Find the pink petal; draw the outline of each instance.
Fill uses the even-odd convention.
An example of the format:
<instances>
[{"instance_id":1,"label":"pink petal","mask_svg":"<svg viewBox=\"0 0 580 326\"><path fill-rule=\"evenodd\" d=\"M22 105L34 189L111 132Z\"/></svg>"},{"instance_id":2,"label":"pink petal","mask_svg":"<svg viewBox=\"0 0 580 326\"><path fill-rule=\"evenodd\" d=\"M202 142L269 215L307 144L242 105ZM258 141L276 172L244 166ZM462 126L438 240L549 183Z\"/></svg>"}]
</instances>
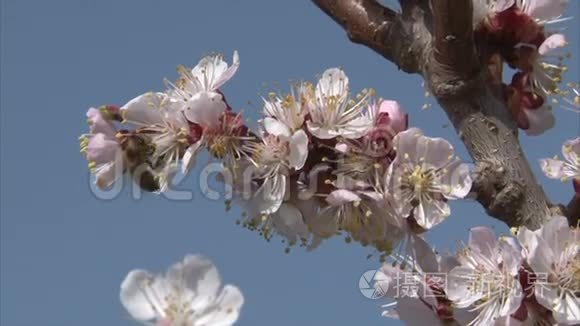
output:
<instances>
[{"instance_id":1,"label":"pink petal","mask_svg":"<svg viewBox=\"0 0 580 326\"><path fill-rule=\"evenodd\" d=\"M407 127L407 114L403 110L397 101L383 100L380 105L379 109L379 113L384 113L388 114L390 127L397 133L404 131Z\"/></svg>"}]
</instances>

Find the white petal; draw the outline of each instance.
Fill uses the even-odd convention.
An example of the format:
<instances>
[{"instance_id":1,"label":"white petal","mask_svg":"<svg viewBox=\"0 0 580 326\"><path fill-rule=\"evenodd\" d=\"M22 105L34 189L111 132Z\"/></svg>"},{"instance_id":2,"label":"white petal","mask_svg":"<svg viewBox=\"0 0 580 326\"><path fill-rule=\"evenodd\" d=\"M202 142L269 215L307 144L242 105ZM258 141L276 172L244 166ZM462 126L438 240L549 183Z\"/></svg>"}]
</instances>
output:
<instances>
[{"instance_id":1,"label":"white petal","mask_svg":"<svg viewBox=\"0 0 580 326\"><path fill-rule=\"evenodd\" d=\"M220 74L218 78L214 81L213 88L213 90L215 90L222 86L224 84L235 75L240 65L240 61L238 52L234 50L233 59L233 64Z\"/></svg>"},{"instance_id":2,"label":"white petal","mask_svg":"<svg viewBox=\"0 0 580 326\"><path fill-rule=\"evenodd\" d=\"M418 236L412 235L410 239L412 248L413 257L417 262L422 271L426 273L435 273L439 272L439 264L437 260L437 257L431 246L422 238Z\"/></svg>"},{"instance_id":3,"label":"white petal","mask_svg":"<svg viewBox=\"0 0 580 326\"><path fill-rule=\"evenodd\" d=\"M524 130L528 136L535 136L539 135L552 128L555 124L555 118L553 114L551 109L547 106L543 106L532 110L524 108L523 111L527 117L529 124L529 128Z\"/></svg>"},{"instance_id":4,"label":"white petal","mask_svg":"<svg viewBox=\"0 0 580 326\"><path fill-rule=\"evenodd\" d=\"M121 162L118 160L116 161L110 162L98 168L99 169L95 175L97 188L98 187L102 189L112 186L114 182L122 177L124 170Z\"/></svg>"},{"instance_id":5,"label":"white petal","mask_svg":"<svg viewBox=\"0 0 580 326\"><path fill-rule=\"evenodd\" d=\"M322 76L317 85L315 92L317 98L325 98L332 97L343 98L348 95L348 86L349 80L345 73L341 69L337 68L330 68L324 72Z\"/></svg>"},{"instance_id":6,"label":"white petal","mask_svg":"<svg viewBox=\"0 0 580 326\"><path fill-rule=\"evenodd\" d=\"M296 170L300 170L304 165L306 161L308 154L308 144L309 142L308 137L303 130L299 130L292 135L289 144L289 162L290 166Z\"/></svg>"},{"instance_id":7,"label":"white petal","mask_svg":"<svg viewBox=\"0 0 580 326\"><path fill-rule=\"evenodd\" d=\"M275 175L277 176L268 179L262 186L260 190L257 195L261 200L260 209L261 207L260 213L268 215L277 212L283 202L285 195L286 190L287 178L285 175Z\"/></svg>"},{"instance_id":8,"label":"white petal","mask_svg":"<svg viewBox=\"0 0 580 326\"><path fill-rule=\"evenodd\" d=\"M295 206L290 204L285 203L282 204L277 213L273 217L274 221L274 225L276 229L282 236L286 237L291 244L295 242L297 237L304 238L308 237L308 228L304 222L302 217L302 213Z\"/></svg>"},{"instance_id":9,"label":"white petal","mask_svg":"<svg viewBox=\"0 0 580 326\"><path fill-rule=\"evenodd\" d=\"M154 278L144 270L132 270L126 277L121 284L120 293L120 298L121 302L129 314L135 319L141 321L146 321L151 320L158 316L147 295L143 287L150 282Z\"/></svg>"},{"instance_id":10,"label":"white petal","mask_svg":"<svg viewBox=\"0 0 580 326\"><path fill-rule=\"evenodd\" d=\"M423 136L423 134L421 130L417 128L411 128L407 130L400 133L395 136L393 141L394 147L397 153L397 158L395 159L401 162L408 161L417 162L419 156L417 152L417 145L419 141Z\"/></svg>"},{"instance_id":11,"label":"white petal","mask_svg":"<svg viewBox=\"0 0 580 326\"><path fill-rule=\"evenodd\" d=\"M513 288L512 288L507 296L507 300L503 304L503 305L499 307L498 316L508 316L516 312L521 305L524 297L521 287L520 283L516 281ZM502 290L505 291L507 290Z\"/></svg>"},{"instance_id":12,"label":"white petal","mask_svg":"<svg viewBox=\"0 0 580 326\"><path fill-rule=\"evenodd\" d=\"M560 48L561 48L567 45L566 37L562 34L553 34L544 40L544 41L540 46L538 50L538 51L540 55L544 55L550 52L555 49ZM553 1L555 0L550 0Z\"/></svg>"},{"instance_id":13,"label":"white petal","mask_svg":"<svg viewBox=\"0 0 580 326\"><path fill-rule=\"evenodd\" d=\"M201 148L201 141L199 141L194 144L188 147L183 156L182 161L182 173L186 174L187 173L192 169L195 164L195 159L197 154Z\"/></svg>"},{"instance_id":14,"label":"white petal","mask_svg":"<svg viewBox=\"0 0 580 326\"><path fill-rule=\"evenodd\" d=\"M162 93L157 93L149 92L141 95L131 100L121 108L121 112L122 116L127 122L135 124L139 126L149 126L163 123L161 112L161 110L163 103L166 99L166 95Z\"/></svg>"},{"instance_id":15,"label":"white petal","mask_svg":"<svg viewBox=\"0 0 580 326\"><path fill-rule=\"evenodd\" d=\"M481 293L472 293L470 289L476 280L474 279L475 271L468 267L464 266L459 266L452 269L448 275L447 296L451 300L460 308L464 308L469 306L474 302L480 299L484 295Z\"/></svg>"},{"instance_id":16,"label":"white petal","mask_svg":"<svg viewBox=\"0 0 580 326\"><path fill-rule=\"evenodd\" d=\"M580 301L577 297L570 295L566 295L561 302L560 309L554 310L554 316L557 322L566 325L576 325L580 324Z\"/></svg>"},{"instance_id":17,"label":"white petal","mask_svg":"<svg viewBox=\"0 0 580 326\"><path fill-rule=\"evenodd\" d=\"M338 206L349 203L353 202L360 201L361 199L357 194L349 190L343 189L340 189L333 191L326 197L326 201L331 205L334 206Z\"/></svg>"},{"instance_id":18,"label":"white petal","mask_svg":"<svg viewBox=\"0 0 580 326\"><path fill-rule=\"evenodd\" d=\"M548 275L552 270L552 265L556 258L556 253L553 252L549 245L545 240L538 236L537 241L537 246L531 247L527 258L527 262L535 273L538 274Z\"/></svg>"},{"instance_id":19,"label":"white petal","mask_svg":"<svg viewBox=\"0 0 580 326\"><path fill-rule=\"evenodd\" d=\"M267 133L276 136L282 136L288 138L292 135L289 128L281 122L275 119L270 117L267 117L263 119L264 130L265 129Z\"/></svg>"},{"instance_id":20,"label":"white petal","mask_svg":"<svg viewBox=\"0 0 580 326\"><path fill-rule=\"evenodd\" d=\"M446 202L438 200L430 199L425 200L421 200L418 206L414 210L414 217L418 224L423 228L427 230L440 223L447 217L450 215L450 210L449 206Z\"/></svg>"},{"instance_id":21,"label":"white petal","mask_svg":"<svg viewBox=\"0 0 580 326\"><path fill-rule=\"evenodd\" d=\"M565 217L561 216L553 216L547 223L543 225L539 232L540 237L545 241L552 250L554 254L562 253L566 248L569 244L573 242L569 225L568 226L568 221Z\"/></svg>"},{"instance_id":22,"label":"white petal","mask_svg":"<svg viewBox=\"0 0 580 326\"><path fill-rule=\"evenodd\" d=\"M341 136L348 139L356 139L364 136L367 132L372 126L372 121L368 117L364 116L360 116L350 121L343 127L337 129L337 133Z\"/></svg>"},{"instance_id":23,"label":"white petal","mask_svg":"<svg viewBox=\"0 0 580 326\"><path fill-rule=\"evenodd\" d=\"M216 268L210 260L199 255L188 255L180 262L170 267L167 272L167 280L176 287L182 289L187 289L195 293L195 299L192 304L198 309L207 305L211 302L216 299L221 283L221 279Z\"/></svg>"},{"instance_id":24,"label":"white petal","mask_svg":"<svg viewBox=\"0 0 580 326\"><path fill-rule=\"evenodd\" d=\"M307 125L308 129L316 138L323 139L330 139L334 138L338 136L338 134L336 131L326 128L314 123L313 121L307 121Z\"/></svg>"},{"instance_id":25,"label":"white petal","mask_svg":"<svg viewBox=\"0 0 580 326\"><path fill-rule=\"evenodd\" d=\"M488 227L481 226L470 229L468 244L469 248L477 250L485 256L487 257L491 257L493 251L496 247L498 242L494 231Z\"/></svg>"},{"instance_id":26,"label":"white petal","mask_svg":"<svg viewBox=\"0 0 580 326\"><path fill-rule=\"evenodd\" d=\"M468 165L457 160L452 163L446 167L448 172L442 177L441 183L449 187L449 192L444 192L443 194L446 198L451 199L458 199L465 198L469 193L472 187L472 183L471 172Z\"/></svg>"},{"instance_id":27,"label":"white petal","mask_svg":"<svg viewBox=\"0 0 580 326\"><path fill-rule=\"evenodd\" d=\"M522 249L520 245L515 238L511 237L501 237L498 243L498 247L502 260L502 269L508 271L509 271L510 275L517 276L522 263L522 257L521 253Z\"/></svg>"},{"instance_id":28,"label":"white petal","mask_svg":"<svg viewBox=\"0 0 580 326\"><path fill-rule=\"evenodd\" d=\"M435 168L437 169L442 168L446 165L453 159L454 155L454 150L452 146L449 142L442 138L420 137L417 142L417 154L420 160L424 160L426 162L424 164L431 168Z\"/></svg>"},{"instance_id":29,"label":"white petal","mask_svg":"<svg viewBox=\"0 0 580 326\"><path fill-rule=\"evenodd\" d=\"M222 97L219 93L211 92L199 92L192 97L187 103L184 113L186 118L190 121L208 127L212 127L217 125L220 117L227 107Z\"/></svg>"},{"instance_id":30,"label":"white petal","mask_svg":"<svg viewBox=\"0 0 580 326\"><path fill-rule=\"evenodd\" d=\"M237 287L227 284L223 289L217 301L217 307L209 311L195 322L195 326L201 326L205 325L212 326L226 326L233 325L237 320L239 316L240 310L244 302L244 298L241 292Z\"/></svg>"},{"instance_id":31,"label":"white petal","mask_svg":"<svg viewBox=\"0 0 580 326\"><path fill-rule=\"evenodd\" d=\"M105 136L105 134L100 133L90 137L89 142L88 141L86 152L88 160L96 163L97 164L103 164L109 162L114 161L117 155L122 155L120 146L116 139L111 139Z\"/></svg>"},{"instance_id":32,"label":"white petal","mask_svg":"<svg viewBox=\"0 0 580 326\"><path fill-rule=\"evenodd\" d=\"M214 91L218 88L214 86L219 79L222 74L228 69L228 66L221 55L212 55L202 58L198 63L191 71L193 78L200 87L199 91Z\"/></svg>"}]
</instances>

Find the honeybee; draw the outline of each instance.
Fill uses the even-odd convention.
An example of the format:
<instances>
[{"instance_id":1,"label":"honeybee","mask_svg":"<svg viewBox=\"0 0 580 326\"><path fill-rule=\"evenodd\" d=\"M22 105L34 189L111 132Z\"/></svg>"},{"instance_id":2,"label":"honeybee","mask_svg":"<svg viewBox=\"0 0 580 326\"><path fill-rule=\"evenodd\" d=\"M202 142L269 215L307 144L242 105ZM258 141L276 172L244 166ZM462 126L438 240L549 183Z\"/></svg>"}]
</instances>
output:
<instances>
[{"instance_id":1,"label":"honeybee","mask_svg":"<svg viewBox=\"0 0 580 326\"><path fill-rule=\"evenodd\" d=\"M121 131L116 135L120 140L121 147L124 153L124 161L126 167L129 171L135 183L142 189L149 192L159 191L160 189L159 179L151 165L149 158L152 154L154 149L147 136L135 132Z\"/></svg>"}]
</instances>

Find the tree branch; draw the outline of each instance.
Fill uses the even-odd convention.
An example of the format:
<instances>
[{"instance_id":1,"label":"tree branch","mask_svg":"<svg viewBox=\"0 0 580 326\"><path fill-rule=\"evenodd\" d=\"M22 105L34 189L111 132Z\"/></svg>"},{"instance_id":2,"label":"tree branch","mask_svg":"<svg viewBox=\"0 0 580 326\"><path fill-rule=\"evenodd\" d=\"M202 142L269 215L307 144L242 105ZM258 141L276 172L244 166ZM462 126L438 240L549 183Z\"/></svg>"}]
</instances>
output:
<instances>
[{"instance_id":1,"label":"tree branch","mask_svg":"<svg viewBox=\"0 0 580 326\"><path fill-rule=\"evenodd\" d=\"M400 0L403 11L402 16L372 0L313 0L319 7L343 27L353 42L368 46L409 73L421 73L430 89L448 116L477 166L478 174L473 187L476 199L483 205L489 215L499 219L511 226L525 226L535 230L550 216L549 201L535 178L519 143L517 126L513 120L504 102L496 98L488 83L488 69L480 69L488 64L479 62L473 39L472 0L430 0L432 13L426 4L428 0Z\"/></svg>"},{"instance_id":2,"label":"tree branch","mask_svg":"<svg viewBox=\"0 0 580 326\"><path fill-rule=\"evenodd\" d=\"M413 43L412 26L403 21L401 15L373 0L312 0L316 5L336 22L343 27L351 41L355 43L365 45L395 64L401 69L409 73L418 73L420 68L416 48Z\"/></svg>"}]
</instances>

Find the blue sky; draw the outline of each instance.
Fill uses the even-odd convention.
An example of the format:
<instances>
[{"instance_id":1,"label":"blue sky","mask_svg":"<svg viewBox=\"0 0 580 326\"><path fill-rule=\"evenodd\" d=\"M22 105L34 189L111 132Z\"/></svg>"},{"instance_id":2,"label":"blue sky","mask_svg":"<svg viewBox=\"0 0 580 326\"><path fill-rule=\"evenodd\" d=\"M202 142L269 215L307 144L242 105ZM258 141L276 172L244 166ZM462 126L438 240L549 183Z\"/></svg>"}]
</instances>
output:
<instances>
[{"instance_id":1,"label":"blue sky","mask_svg":"<svg viewBox=\"0 0 580 326\"><path fill-rule=\"evenodd\" d=\"M267 244L260 236L235 225L240 210L225 212L223 202L207 200L198 192L196 170L182 188L195 189L194 200L176 202L148 194L139 200L132 199L127 189L112 201L97 200L90 191L86 161L78 151L78 136L86 131L85 114L87 107L109 103L121 104L144 91L163 89L162 78L174 78L177 64L194 65L202 55L222 51L230 61L234 48L241 54L241 69L225 88L229 103L255 120L259 107L259 95L292 79L313 78L329 66L344 67L355 90L373 86L382 97L398 99L410 114L411 125L423 128L427 135L445 137L455 144L461 156L468 157L438 106L422 111L425 102L420 78L399 73L395 67L364 47L349 43L341 30L308 1L142 0L1 0L1 259L0 324L8 326L133 325L118 301L119 283L130 269L138 267L159 272L188 253L202 253L215 261L225 281L239 285L247 299L238 325L397 325L392 321L380 317L379 302L367 299L359 293L358 280L361 274L380 265L376 258L366 259L371 250L336 239L309 253L298 248L285 255L284 245L276 241ZM485 216L481 208L473 202L452 203L453 216L428 235L438 249L451 248L466 237L469 226L488 224L503 232L506 228ZM526 151L537 173L537 159L558 154L563 141L579 134L577 114L556 109L557 127L539 138L521 137ZM548 180L537 174L554 202L567 202L572 193L571 186ZM578 20L567 23L572 53L579 54ZM569 78L579 80L578 59L571 59ZM574 0L568 14L579 16L579 2Z\"/></svg>"}]
</instances>

